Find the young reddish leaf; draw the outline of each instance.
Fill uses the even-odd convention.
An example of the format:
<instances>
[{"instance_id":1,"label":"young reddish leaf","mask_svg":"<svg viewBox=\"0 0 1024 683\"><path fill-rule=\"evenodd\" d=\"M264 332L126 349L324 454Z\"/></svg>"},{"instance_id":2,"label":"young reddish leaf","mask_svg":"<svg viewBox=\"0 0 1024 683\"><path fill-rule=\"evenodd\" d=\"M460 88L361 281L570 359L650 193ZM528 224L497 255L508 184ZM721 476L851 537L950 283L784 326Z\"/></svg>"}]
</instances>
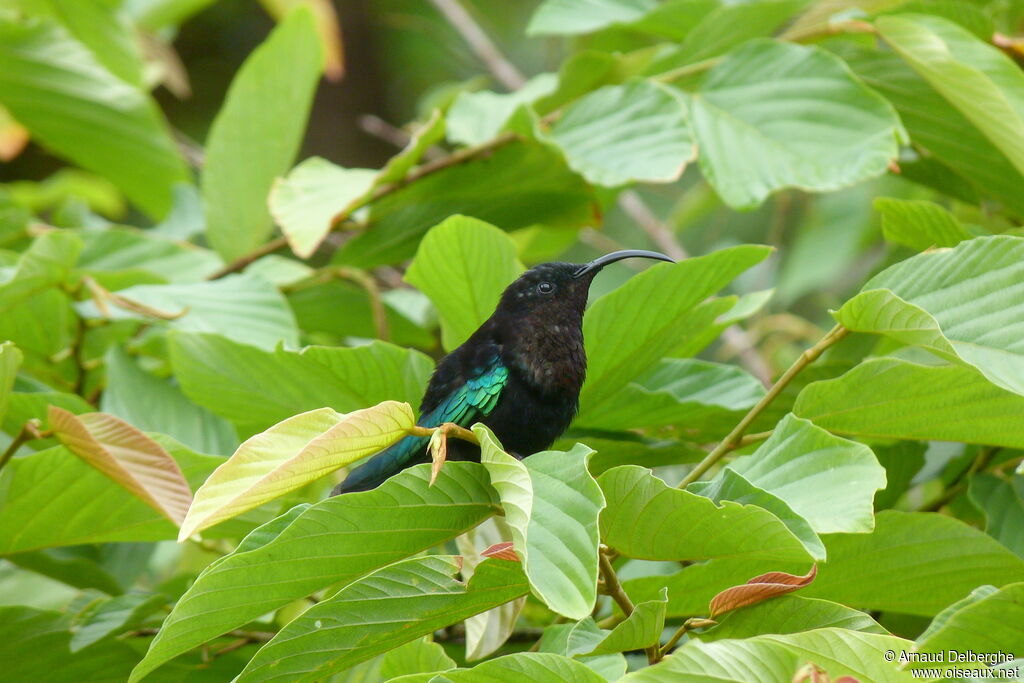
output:
<instances>
[{"instance_id":1,"label":"young reddish leaf","mask_svg":"<svg viewBox=\"0 0 1024 683\"><path fill-rule=\"evenodd\" d=\"M177 525L182 524L192 499L191 490L174 458L158 443L125 421L104 413L90 413L77 415L51 404L48 410L49 423L56 435L69 450L134 494Z\"/></svg>"},{"instance_id":2,"label":"young reddish leaf","mask_svg":"<svg viewBox=\"0 0 1024 683\"><path fill-rule=\"evenodd\" d=\"M321 408L296 415L245 441L228 460L216 469L198 490L179 533L179 542L199 531L249 510L389 446L405 436L414 424L412 409L407 403L384 401L376 406L346 414L339 413L330 408Z\"/></svg>"},{"instance_id":3,"label":"young reddish leaf","mask_svg":"<svg viewBox=\"0 0 1024 683\"><path fill-rule=\"evenodd\" d=\"M782 572L771 572L751 578L746 584L729 588L719 593L711 600L709 608L711 616L715 618L726 612L758 603L771 598L797 590L810 584L815 578L817 571L817 566L813 565L810 571L803 576L794 575Z\"/></svg>"},{"instance_id":4,"label":"young reddish leaf","mask_svg":"<svg viewBox=\"0 0 1024 683\"><path fill-rule=\"evenodd\" d=\"M479 554L483 557L491 557L511 561L519 562L520 559L514 550L512 542L502 542L491 546Z\"/></svg>"}]
</instances>

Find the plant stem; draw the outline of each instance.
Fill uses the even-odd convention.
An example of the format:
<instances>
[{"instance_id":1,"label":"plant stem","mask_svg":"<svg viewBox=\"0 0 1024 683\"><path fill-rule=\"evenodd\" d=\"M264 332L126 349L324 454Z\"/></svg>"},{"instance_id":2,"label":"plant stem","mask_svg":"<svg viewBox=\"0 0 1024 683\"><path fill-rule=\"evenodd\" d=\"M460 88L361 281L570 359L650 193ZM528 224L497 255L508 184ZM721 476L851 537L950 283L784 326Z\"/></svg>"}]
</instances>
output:
<instances>
[{"instance_id":1,"label":"plant stem","mask_svg":"<svg viewBox=\"0 0 1024 683\"><path fill-rule=\"evenodd\" d=\"M8 463L19 448L27 442L35 439L42 438L42 434L39 431L40 421L37 419L31 419L25 423L4 452L0 457L0 470Z\"/></svg>"},{"instance_id":2,"label":"plant stem","mask_svg":"<svg viewBox=\"0 0 1024 683\"><path fill-rule=\"evenodd\" d=\"M382 340L389 341L389 330L385 307L382 297L380 288L372 275L368 272L361 269L343 266L337 269L339 277L346 279L362 287L367 293L371 307L372 316L377 337Z\"/></svg>"},{"instance_id":3,"label":"plant stem","mask_svg":"<svg viewBox=\"0 0 1024 683\"><path fill-rule=\"evenodd\" d=\"M423 427L418 425L414 426L407 431L410 436L431 437L436 431L441 430L447 434L475 444L479 445L479 441L473 432L454 423L445 423L438 427Z\"/></svg>"},{"instance_id":4,"label":"plant stem","mask_svg":"<svg viewBox=\"0 0 1024 683\"><path fill-rule=\"evenodd\" d=\"M703 72L711 68L721 61L722 56L710 58L661 73L653 76L653 80L661 82L669 82L691 75Z\"/></svg>"},{"instance_id":5,"label":"plant stem","mask_svg":"<svg viewBox=\"0 0 1024 683\"><path fill-rule=\"evenodd\" d=\"M604 582L604 592L613 599L627 617L633 613L635 607L628 595L623 589L611 563L610 550L603 545L599 550L598 555L600 572ZM658 661L658 647L656 643L644 649L649 661L652 664Z\"/></svg>"},{"instance_id":6,"label":"plant stem","mask_svg":"<svg viewBox=\"0 0 1024 683\"><path fill-rule=\"evenodd\" d=\"M837 324L812 347L804 351L767 392L763 398L751 409L737 425L679 484L677 488L683 488L696 481L725 455L741 445L744 433L765 408L773 402L787 385L806 367L812 363L827 349L845 337L849 331L841 325Z\"/></svg>"},{"instance_id":7,"label":"plant stem","mask_svg":"<svg viewBox=\"0 0 1024 683\"><path fill-rule=\"evenodd\" d=\"M919 512L936 512L953 500L967 489L969 480L971 476L987 467L995 455L1000 451L1002 447L988 447L980 450L968 468L956 478L939 498L919 508Z\"/></svg>"},{"instance_id":8,"label":"plant stem","mask_svg":"<svg viewBox=\"0 0 1024 683\"><path fill-rule=\"evenodd\" d=\"M699 618L690 618L685 621L662 648L658 651L658 661L664 658L668 653L689 630L715 624L715 622L711 620Z\"/></svg>"}]
</instances>

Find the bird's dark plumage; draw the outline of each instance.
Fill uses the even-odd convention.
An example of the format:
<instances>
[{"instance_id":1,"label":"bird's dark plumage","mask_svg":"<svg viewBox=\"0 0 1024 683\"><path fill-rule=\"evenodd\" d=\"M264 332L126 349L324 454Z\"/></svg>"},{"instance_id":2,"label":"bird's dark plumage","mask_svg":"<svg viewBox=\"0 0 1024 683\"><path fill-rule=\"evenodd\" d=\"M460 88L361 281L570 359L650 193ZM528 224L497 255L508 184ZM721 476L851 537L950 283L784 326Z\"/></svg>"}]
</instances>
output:
<instances>
[{"instance_id":1,"label":"bird's dark plumage","mask_svg":"<svg viewBox=\"0 0 1024 683\"><path fill-rule=\"evenodd\" d=\"M478 421L488 426L509 453L521 458L549 447L568 427L576 413L586 370L582 322L591 282L603 266L625 258L640 257L671 261L669 257L655 252L628 250L605 255L587 264L547 263L532 267L506 288L493 314L464 343L442 359L431 378L421 404L419 425L433 428L449 421L467 428ZM332 494L372 489L406 467L429 460L426 437L409 437L391 446L351 472ZM479 460L479 447L463 440L449 439L448 458L455 460Z\"/></svg>"}]
</instances>

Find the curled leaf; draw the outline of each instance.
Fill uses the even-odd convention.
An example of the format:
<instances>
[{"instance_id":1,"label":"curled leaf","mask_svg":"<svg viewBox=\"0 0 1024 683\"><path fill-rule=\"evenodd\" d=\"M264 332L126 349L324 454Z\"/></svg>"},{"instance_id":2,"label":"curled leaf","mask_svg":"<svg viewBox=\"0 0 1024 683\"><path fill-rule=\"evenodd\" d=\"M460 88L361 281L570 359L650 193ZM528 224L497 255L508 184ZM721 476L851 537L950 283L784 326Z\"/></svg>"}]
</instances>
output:
<instances>
[{"instance_id":1,"label":"curled leaf","mask_svg":"<svg viewBox=\"0 0 1024 683\"><path fill-rule=\"evenodd\" d=\"M511 561L519 562L520 559L514 550L512 542L501 542L493 545L480 553L481 557L491 557Z\"/></svg>"},{"instance_id":2,"label":"curled leaf","mask_svg":"<svg viewBox=\"0 0 1024 683\"><path fill-rule=\"evenodd\" d=\"M814 580L817 572L817 565L813 565L810 571L805 575L801 576L780 572L771 572L751 578L746 584L729 588L717 594L710 602L709 610L712 617L716 618L726 612L761 602L768 599L806 587Z\"/></svg>"}]
</instances>

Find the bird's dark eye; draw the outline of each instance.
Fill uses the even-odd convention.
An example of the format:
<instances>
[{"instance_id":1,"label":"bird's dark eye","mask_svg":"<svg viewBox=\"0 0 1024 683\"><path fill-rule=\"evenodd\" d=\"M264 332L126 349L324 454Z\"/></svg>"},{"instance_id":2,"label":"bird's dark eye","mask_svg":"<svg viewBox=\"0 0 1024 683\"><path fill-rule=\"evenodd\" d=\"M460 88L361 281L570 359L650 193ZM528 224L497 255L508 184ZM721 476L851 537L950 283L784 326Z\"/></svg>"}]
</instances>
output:
<instances>
[{"instance_id":1,"label":"bird's dark eye","mask_svg":"<svg viewBox=\"0 0 1024 683\"><path fill-rule=\"evenodd\" d=\"M554 285L549 282L541 282L538 286L538 291L543 294L548 294L554 291Z\"/></svg>"}]
</instances>

